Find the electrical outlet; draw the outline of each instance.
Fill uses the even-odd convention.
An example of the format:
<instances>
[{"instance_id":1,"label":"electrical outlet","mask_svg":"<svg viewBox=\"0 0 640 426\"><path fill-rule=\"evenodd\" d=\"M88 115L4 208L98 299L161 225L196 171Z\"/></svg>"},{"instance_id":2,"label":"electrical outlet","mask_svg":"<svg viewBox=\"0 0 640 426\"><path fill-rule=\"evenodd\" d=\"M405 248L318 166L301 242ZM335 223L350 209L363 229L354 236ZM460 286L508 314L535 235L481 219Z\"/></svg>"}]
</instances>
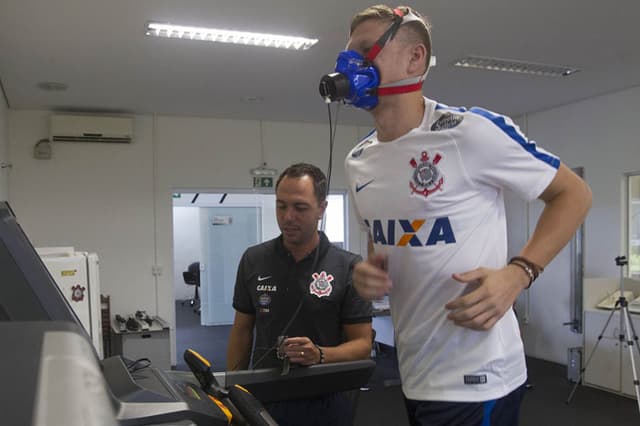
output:
<instances>
[{"instance_id":1,"label":"electrical outlet","mask_svg":"<svg viewBox=\"0 0 640 426\"><path fill-rule=\"evenodd\" d=\"M162 267L158 265L153 265L152 268L152 275L155 276L161 276L162 274Z\"/></svg>"}]
</instances>

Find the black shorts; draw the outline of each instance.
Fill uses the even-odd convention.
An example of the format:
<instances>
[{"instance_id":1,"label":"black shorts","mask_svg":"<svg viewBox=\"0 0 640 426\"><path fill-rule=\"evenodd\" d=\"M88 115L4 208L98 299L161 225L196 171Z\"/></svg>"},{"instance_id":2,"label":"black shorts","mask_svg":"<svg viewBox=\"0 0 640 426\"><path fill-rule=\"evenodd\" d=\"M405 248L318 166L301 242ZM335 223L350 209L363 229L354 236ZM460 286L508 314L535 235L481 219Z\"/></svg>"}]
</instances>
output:
<instances>
[{"instance_id":1,"label":"black shorts","mask_svg":"<svg viewBox=\"0 0 640 426\"><path fill-rule=\"evenodd\" d=\"M475 402L421 401L405 399L405 404L409 420L411 426L514 426L518 424L520 406L526 387L522 385L511 393L499 399L481 402Z\"/></svg>"}]
</instances>

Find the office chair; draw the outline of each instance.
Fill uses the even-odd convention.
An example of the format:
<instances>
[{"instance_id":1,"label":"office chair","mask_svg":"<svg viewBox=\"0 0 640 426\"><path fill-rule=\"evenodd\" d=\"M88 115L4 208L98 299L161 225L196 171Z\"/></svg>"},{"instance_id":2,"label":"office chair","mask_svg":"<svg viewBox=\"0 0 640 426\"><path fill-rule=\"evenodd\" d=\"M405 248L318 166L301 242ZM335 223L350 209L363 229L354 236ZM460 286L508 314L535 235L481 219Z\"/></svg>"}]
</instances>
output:
<instances>
[{"instance_id":1,"label":"office chair","mask_svg":"<svg viewBox=\"0 0 640 426\"><path fill-rule=\"evenodd\" d=\"M193 307L194 312L200 313L200 299L199 295L200 277L200 271L199 262L194 262L189 265L186 271L183 272L183 277L185 284L194 286L195 290L194 298L189 300L190 307Z\"/></svg>"}]
</instances>

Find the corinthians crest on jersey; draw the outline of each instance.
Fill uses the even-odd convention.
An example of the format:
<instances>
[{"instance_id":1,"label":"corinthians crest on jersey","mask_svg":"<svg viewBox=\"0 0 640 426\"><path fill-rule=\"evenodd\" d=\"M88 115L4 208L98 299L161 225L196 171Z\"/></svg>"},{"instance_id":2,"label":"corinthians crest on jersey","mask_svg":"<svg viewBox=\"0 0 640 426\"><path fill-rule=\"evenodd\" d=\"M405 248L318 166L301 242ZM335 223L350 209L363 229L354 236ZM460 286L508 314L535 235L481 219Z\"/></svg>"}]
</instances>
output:
<instances>
[{"instance_id":1,"label":"corinthians crest on jersey","mask_svg":"<svg viewBox=\"0 0 640 426\"><path fill-rule=\"evenodd\" d=\"M321 271L320 273L314 272L312 275L313 280L310 284L309 289L310 293L320 298L321 297L329 296L334 288L331 283L334 279L333 275L329 274L325 271Z\"/></svg>"},{"instance_id":2,"label":"corinthians crest on jersey","mask_svg":"<svg viewBox=\"0 0 640 426\"><path fill-rule=\"evenodd\" d=\"M440 153L436 153L432 159L426 151L422 151L418 160L411 158L409 164L413 169L412 178L409 183L412 194L418 194L427 197L431 194L441 189L444 182L444 177L437 165L443 158Z\"/></svg>"}]
</instances>

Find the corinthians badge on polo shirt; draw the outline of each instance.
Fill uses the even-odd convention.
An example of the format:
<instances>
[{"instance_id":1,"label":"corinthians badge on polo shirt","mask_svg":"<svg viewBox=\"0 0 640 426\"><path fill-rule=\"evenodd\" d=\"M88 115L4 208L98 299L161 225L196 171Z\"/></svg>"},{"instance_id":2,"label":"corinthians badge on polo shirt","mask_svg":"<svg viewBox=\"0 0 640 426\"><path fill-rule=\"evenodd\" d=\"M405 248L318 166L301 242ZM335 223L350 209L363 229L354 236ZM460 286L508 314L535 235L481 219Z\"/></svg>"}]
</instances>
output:
<instances>
[{"instance_id":1,"label":"corinthians badge on polo shirt","mask_svg":"<svg viewBox=\"0 0 640 426\"><path fill-rule=\"evenodd\" d=\"M312 294L320 298L321 297L329 296L333 289L331 282L334 278L331 274L327 274L324 270L319 273L313 273L312 276L313 280L309 287L310 294Z\"/></svg>"},{"instance_id":2,"label":"corinthians badge on polo shirt","mask_svg":"<svg viewBox=\"0 0 640 426\"><path fill-rule=\"evenodd\" d=\"M437 166L443 157L440 153L436 153L431 159L427 151L422 151L418 161L412 157L408 164L413 168L412 175L412 181L409 182L411 191L411 194L420 194L426 198L432 193L441 190L444 182L444 178L440 170Z\"/></svg>"}]
</instances>

